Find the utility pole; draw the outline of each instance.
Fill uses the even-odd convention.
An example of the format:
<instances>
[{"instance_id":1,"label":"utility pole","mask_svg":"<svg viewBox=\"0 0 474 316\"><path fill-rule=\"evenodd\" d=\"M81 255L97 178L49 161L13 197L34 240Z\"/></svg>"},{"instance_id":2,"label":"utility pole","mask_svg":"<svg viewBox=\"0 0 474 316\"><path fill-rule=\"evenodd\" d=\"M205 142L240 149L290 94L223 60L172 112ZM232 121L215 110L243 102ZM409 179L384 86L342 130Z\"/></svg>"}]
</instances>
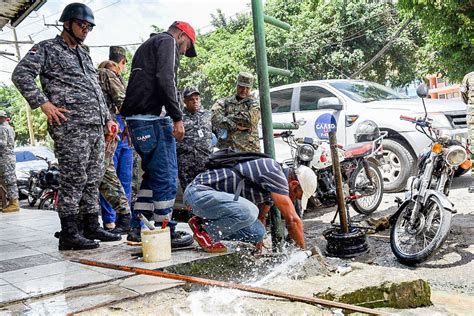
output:
<instances>
[{"instance_id":1,"label":"utility pole","mask_svg":"<svg viewBox=\"0 0 474 316\"><path fill-rule=\"evenodd\" d=\"M31 110L28 104L26 104L27 123L29 134L30 144L31 146L35 146L35 140L33 127L32 120ZM12 27L14 38L14 42L16 50L18 62L22 61L21 60L21 55L19 46L19 42L17 37L16 28Z\"/></svg>"},{"instance_id":2,"label":"utility pole","mask_svg":"<svg viewBox=\"0 0 474 316\"><path fill-rule=\"evenodd\" d=\"M275 18L268 16L263 13L263 7L262 0L252 0L252 12L256 54L256 65L258 78L261 112L262 128L264 147L264 152L275 159L275 151L273 139L273 126L269 87L269 73L280 75L290 76L291 72L285 69L268 66L265 38L265 30L264 23L268 23L275 26L288 31L292 28L290 25ZM277 251L282 248L284 237L284 229L280 211L274 206L272 206L269 216L271 224L271 231L273 250Z\"/></svg>"},{"instance_id":3,"label":"utility pole","mask_svg":"<svg viewBox=\"0 0 474 316\"><path fill-rule=\"evenodd\" d=\"M412 18L408 18L402 25L387 42L381 50L370 60L360 68L351 75L350 78L356 78L376 61L392 46L395 40L399 37L402 32L409 24L412 20Z\"/></svg>"}]
</instances>

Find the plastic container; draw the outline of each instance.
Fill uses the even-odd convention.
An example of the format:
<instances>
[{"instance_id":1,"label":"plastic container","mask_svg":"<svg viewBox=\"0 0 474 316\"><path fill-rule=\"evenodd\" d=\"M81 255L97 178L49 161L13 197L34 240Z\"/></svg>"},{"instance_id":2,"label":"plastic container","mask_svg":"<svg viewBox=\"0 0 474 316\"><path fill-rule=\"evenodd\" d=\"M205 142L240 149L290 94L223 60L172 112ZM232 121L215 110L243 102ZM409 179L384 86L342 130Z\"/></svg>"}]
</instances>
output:
<instances>
[{"instance_id":1,"label":"plastic container","mask_svg":"<svg viewBox=\"0 0 474 316\"><path fill-rule=\"evenodd\" d=\"M144 262L149 262L147 263L162 261L171 260L171 246L170 231L168 226L164 229L157 228L154 230L142 230L141 234L143 257Z\"/></svg>"}]
</instances>

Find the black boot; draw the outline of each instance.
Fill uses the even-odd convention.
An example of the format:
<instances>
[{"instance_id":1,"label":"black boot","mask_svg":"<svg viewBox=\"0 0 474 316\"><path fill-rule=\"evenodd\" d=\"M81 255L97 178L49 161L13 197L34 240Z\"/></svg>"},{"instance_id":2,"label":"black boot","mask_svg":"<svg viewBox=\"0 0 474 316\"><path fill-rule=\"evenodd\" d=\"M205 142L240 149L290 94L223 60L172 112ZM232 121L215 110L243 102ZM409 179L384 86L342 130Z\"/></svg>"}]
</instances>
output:
<instances>
[{"instance_id":1,"label":"black boot","mask_svg":"<svg viewBox=\"0 0 474 316\"><path fill-rule=\"evenodd\" d=\"M127 234L130 230L130 226L131 216L130 214L118 214L117 217L115 224L116 225L114 229L110 230L111 233L113 233L121 235Z\"/></svg>"},{"instance_id":2,"label":"black boot","mask_svg":"<svg viewBox=\"0 0 474 316\"><path fill-rule=\"evenodd\" d=\"M78 223L77 219L75 215L70 215L60 219L61 225L61 231L57 236L59 239L59 250L81 250L99 248L99 243L93 240L88 239L79 234L78 229Z\"/></svg>"},{"instance_id":3,"label":"black boot","mask_svg":"<svg viewBox=\"0 0 474 316\"><path fill-rule=\"evenodd\" d=\"M139 227L137 228L132 228L128 233L127 237L127 241L137 242L141 242L141 228Z\"/></svg>"},{"instance_id":4,"label":"black boot","mask_svg":"<svg viewBox=\"0 0 474 316\"><path fill-rule=\"evenodd\" d=\"M105 231L104 229L100 227L97 214L83 214L84 233L84 237L94 240L95 239L106 242L107 241L117 241L122 239L120 235Z\"/></svg>"},{"instance_id":5,"label":"black boot","mask_svg":"<svg viewBox=\"0 0 474 316\"><path fill-rule=\"evenodd\" d=\"M189 234L183 231L171 231L171 247L174 248L180 248L189 246L193 244L193 237Z\"/></svg>"}]
</instances>

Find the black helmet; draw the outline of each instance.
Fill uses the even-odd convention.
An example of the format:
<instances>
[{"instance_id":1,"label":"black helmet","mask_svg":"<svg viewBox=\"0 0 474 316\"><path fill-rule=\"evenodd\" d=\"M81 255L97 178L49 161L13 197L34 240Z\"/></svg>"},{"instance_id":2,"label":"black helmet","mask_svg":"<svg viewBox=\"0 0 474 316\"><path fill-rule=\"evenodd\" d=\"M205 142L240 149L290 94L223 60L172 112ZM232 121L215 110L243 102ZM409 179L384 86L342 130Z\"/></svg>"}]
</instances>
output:
<instances>
[{"instance_id":1,"label":"black helmet","mask_svg":"<svg viewBox=\"0 0 474 316\"><path fill-rule=\"evenodd\" d=\"M67 5L64 9L59 20L61 22L69 21L73 19L81 20L89 22L92 26L95 26L94 16L92 11L89 7L84 4L80 3L72 3L68 5Z\"/></svg>"},{"instance_id":2,"label":"black helmet","mask_svg":"<svg viewBox=\"0 0 474 316\"><path fill-rule=\"evenodd\" d=\"M356 142L362 142L373 141L378 138L380 137L380 131L377 124L374 121L370 120L366 120L362 122L358 125L358 126L355 133L355 138Z\"/></svg>"}]
</instances>

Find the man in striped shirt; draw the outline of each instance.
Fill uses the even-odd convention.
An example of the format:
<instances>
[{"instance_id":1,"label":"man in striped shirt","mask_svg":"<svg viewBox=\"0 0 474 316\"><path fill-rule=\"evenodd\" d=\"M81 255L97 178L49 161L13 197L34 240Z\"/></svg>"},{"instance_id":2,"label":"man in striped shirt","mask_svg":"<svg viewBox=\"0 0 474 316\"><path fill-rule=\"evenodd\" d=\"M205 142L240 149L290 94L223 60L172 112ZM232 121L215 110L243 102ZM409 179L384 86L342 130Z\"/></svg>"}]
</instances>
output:
<instances>
[{"instance_id":1,"label":"man in striped shirt","mask_svg":"<svg viewBox=\"0 0 474 316\"><path fill-rule=\"evenodd\" d=\"M192 208L192 212L195 216L190 219L189 224L194 233L194 238L206 252L226 252L225 246L219 240L233 240L247 242L257 245L261 243L265 234L265 217L270 208L274 204L279 208L288 225L289 235L300 248L305 248L302 220L297 216L293 203L297 199L302 199L302 209L306 208L307 202L316 190L317 180L316 176L310 168L303 166L296 168L282 168L275 160L268 158L261 158L240 163L231 168L225 168L208 170L198 175L186 189L184 195L184 202Z\"/></svg>"}]
</instances>

